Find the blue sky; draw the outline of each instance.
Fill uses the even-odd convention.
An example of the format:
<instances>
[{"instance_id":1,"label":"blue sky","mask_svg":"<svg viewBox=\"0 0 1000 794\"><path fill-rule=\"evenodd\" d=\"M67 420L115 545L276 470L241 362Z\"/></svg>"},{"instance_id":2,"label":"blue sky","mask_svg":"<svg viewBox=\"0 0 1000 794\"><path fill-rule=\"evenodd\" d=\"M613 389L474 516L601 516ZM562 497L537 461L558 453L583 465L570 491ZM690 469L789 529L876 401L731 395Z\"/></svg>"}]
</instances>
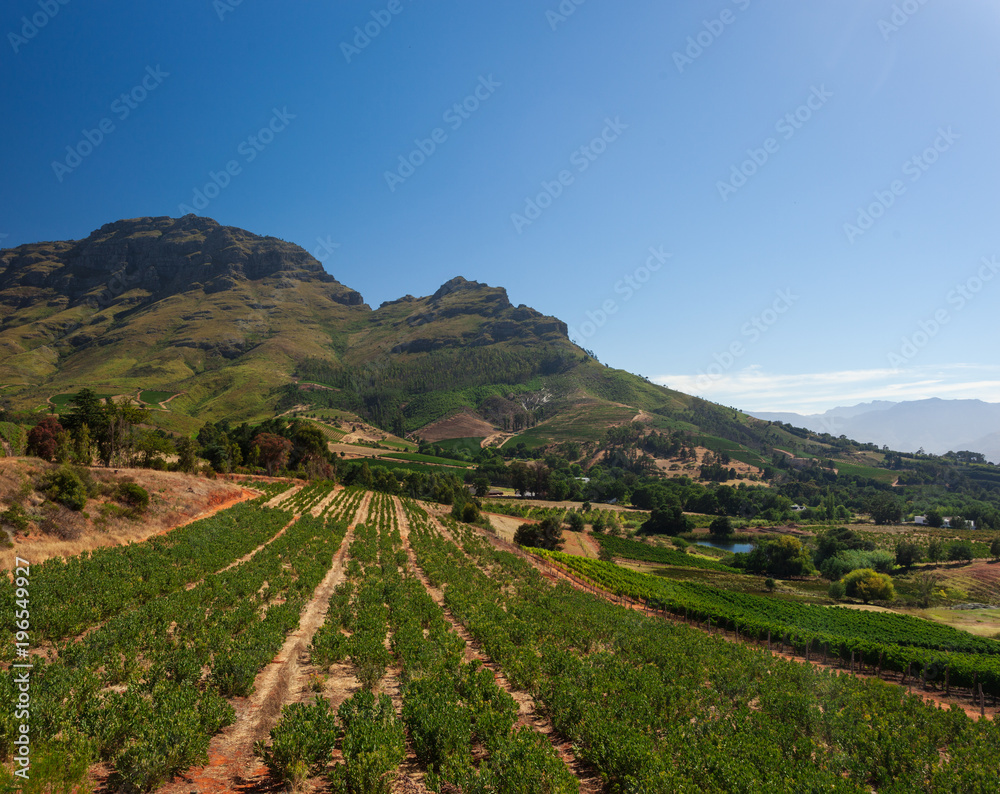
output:
<instances>
[{"instance_id":1,"label":"blue sky","mask_svg":"<svg viewBox=\"0 0 1000 794\"><path fill-rule=\"evenodd\" d=\"M577 342L611 365L742 409L815 411L865 400L968 396L1000 402L995 320L1000 296L1000 157L996 151L1000 122L1000 8L990 0L839 0L825 3L749 0L680 3L555 0L483 4L406 0L281 3L258 0L176 0L163 4L62 0L8 0L0 14L0 66L4 71L0 245L82 237L112 219L197 211L221 222L289 240L315 253L339 280L359 290L371 306L408 294L427 295L455 274L507 288L511 299L565 320Z\"/></svg>"}]
</instances>

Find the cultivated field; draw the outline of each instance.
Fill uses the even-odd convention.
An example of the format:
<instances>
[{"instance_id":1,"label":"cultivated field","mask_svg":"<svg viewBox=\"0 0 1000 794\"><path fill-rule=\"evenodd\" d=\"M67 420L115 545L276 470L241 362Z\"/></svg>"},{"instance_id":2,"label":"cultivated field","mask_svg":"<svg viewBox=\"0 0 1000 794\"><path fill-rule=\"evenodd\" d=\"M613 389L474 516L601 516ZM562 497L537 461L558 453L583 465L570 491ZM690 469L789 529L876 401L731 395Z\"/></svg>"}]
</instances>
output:
<instances>
[{"instance_id":1,"label":"cultivated field","mask_svg":"<svg viewBox=\"0 0 1000 794\"><path fill-rule=\"evenodd\" d=\"M15 701L18 646L30 660L30 717L7 708L0 720L0 740L11 771L21 724L28 724L34 781L108 791L190 791L509 792L937 791L994 793L1000 762L1000 733L992 720L1000 687L1000 643L914 618L799 605L648 576L595 559L598 544L588 535L566 533L579 556L528 554L482 528L457 522L407 498L324 485L256 481L259 496L149 540L63 561L27 562L0 587L3 620L22 646L7 645L0 685L7 703ZM924 701L925 694L959 706L946 712ZM974 673L986 694L981 705L967 679ZM15 624L15 611L24 608L25 629Z\"/></svg>"}]
</instances>

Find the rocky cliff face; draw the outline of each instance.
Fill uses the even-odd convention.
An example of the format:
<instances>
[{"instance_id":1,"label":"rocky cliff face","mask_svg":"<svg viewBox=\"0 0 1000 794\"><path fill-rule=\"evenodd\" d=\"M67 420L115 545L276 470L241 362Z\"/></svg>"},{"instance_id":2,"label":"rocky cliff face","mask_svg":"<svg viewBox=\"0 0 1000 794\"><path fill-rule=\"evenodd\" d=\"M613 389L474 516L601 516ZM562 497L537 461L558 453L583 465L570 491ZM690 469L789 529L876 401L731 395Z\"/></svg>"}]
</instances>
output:
<instances>
[{"instance_id":1,"label":"rocky cliff face","mask_svg":"<svg viewBox=\"0 0 1000 794\"><path fill-rule=\"evenodd\" d=\"M274 278L305 282L321 282L341 287L330 292L333 299L346 305L362 305L362 295L338 283L315 258L298 246L272 237L261 237L237 228L223 226L210 219L190 215L177 219L167 217L139 218L106 224L82 241L27 245L4 252L0 281L0 290L21 287L50 290L67 299L70 306L84 303L104 305L121 293L138 288L148 293L149 301L198 288L209 294L229 289L240 282Z\"/></svg>"},{"instance_id":2,"label":"rocky cliff face","mask_svg":"<svg viewBox=\"0 0 1000 794\"><path fill-rule=\"evenodd\" d=\"M404 321L411 329L426 326L435 332L430 336L410 339L394 346L393 352L416 353L457 346L480 346L509 341L553 341L558 338L567 338L567 325L556 318L544 315L524 305L513 307L505 290L458 276L448 281L428 298L416 299L409 296L404 300L383 304L380 308L405 306L408 311ZM473 330L465 329L456 335L447 333L448 321L463 318L478 320Z\"/></svg>"}]
</instances>

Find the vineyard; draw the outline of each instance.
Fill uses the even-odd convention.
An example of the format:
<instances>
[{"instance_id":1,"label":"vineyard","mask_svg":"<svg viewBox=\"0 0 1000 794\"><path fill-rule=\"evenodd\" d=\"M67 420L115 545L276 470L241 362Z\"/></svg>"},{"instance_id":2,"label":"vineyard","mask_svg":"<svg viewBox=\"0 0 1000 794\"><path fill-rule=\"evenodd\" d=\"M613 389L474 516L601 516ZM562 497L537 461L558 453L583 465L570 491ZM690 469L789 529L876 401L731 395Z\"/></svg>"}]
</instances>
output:
<instances>
[{"instance_id":1,"label":"vineyard","mask_svg":"<svg viewBox=\"0 0 1000 794\"><path fill-rule=\"evenodd\" d=\"M262 496L143 543L40 564L21 580L0 581L3 620L13 636L15 609L30 596L32 783L64 791L86 782L108 791L274 790L274 785L314 792L629 792L994 792L1000 768L1000 730L993 720L972 720L961 708L936 709L905 688L776 657L764 649L701 631L698 624L725 627L761 644L770 637L819 658L854 658L871 668L902 669L925 684L946 676L953 687L977 684L994 697L1000 688L1000 643L914 618L806 605L651 577L605 562L554 553L516 553L475 527L432 515L419 502L322 483L293 487L275 483L258 486ZM12 708L0 709L0 751L10 764L19 730ZM13 704L19 691L13 644L6 644L0 696ZM694 561L682 551L611 540L609 553L635 558L633 546ZM548 569L588 582L595 592L571 586ZM642 611L609 602L610 597L644 605Z\"/></svg>"},{"instance_id":2,"label":"vineyard","mask_svg":"<svg viewBox=\"0 0 1000 794\"><path fill-rule=\"evenodd\" d=\"M913 617L883 612L863 612L844 607L823 607L728 591L693 583L675 582L645 575L610 563L551 552L537 552L612 593L648 603L652 608L666 610L695 622L708 622L742 633L745 637L759 640L773 636L794 647L841 659L857 657L859 661L882 669L919 675L932 670L932 678L948 676L949 685L971 688L981 683L985 694L1000 695L1000 642Z\"/></svg>"}]
</instances>

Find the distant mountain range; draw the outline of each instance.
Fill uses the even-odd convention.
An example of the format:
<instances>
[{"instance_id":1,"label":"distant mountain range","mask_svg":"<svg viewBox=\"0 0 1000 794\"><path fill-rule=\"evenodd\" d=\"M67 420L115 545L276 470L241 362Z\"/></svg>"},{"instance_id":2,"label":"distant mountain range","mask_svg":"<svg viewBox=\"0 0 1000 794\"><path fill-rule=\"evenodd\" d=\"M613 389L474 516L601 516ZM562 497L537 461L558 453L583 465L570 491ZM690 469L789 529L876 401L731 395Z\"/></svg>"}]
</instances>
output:
<instances>
[{"instance_id":1,"label":"distant mountain range","mask_svg":"<svg viewBox=\"0 0 1000 794\"><path fill-rule=\"evenodd\" d=\"M983 453L991 462L1000 462L1000 404L973 400L947 400L933 398L925 400L897 402L879 401L832 409L821 414L804 415L795 413L750 412L756 418L783 422L817 432L837 436L844 435L854 440L882 445L901 452L915 452L921 448L927 453L943 454L949 451L966 450Z\"/></svg>"}]
</instances>

